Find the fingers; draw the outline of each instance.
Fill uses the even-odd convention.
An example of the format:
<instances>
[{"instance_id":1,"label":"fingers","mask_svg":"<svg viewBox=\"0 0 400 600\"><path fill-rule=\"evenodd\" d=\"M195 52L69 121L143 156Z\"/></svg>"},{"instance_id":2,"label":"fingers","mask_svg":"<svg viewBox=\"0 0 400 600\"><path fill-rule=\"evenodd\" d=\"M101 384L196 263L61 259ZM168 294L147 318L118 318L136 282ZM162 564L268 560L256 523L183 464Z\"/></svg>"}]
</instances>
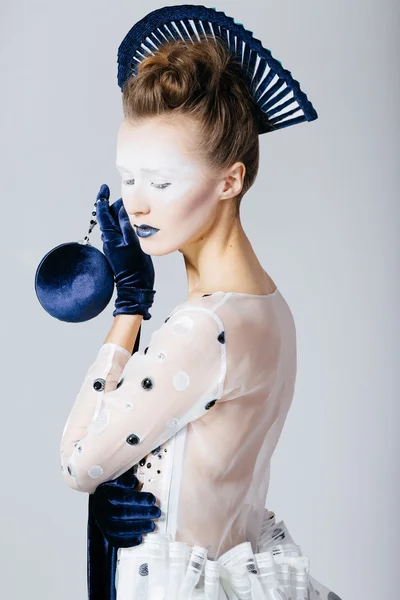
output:
<instances>
[{"instance_id":1,"label":"fingers","mask_svg":"<svg viewBox=\"0 0 400 600\"><path fill-rule=\"evenodd\" d=\"M104 183L100 188L96 198L96 216L100 229L104 235L103 241L108 241L108 233L115 233L119 232L118 218L116 218L115 209L112 210L113 204L110 208L109 202L110 192L109 187Z\"/></svg>"},{"instance_id":2,"label":"fingers","mask_svg":"<svg viewBox=\"0 0 400 600\"><path fill-rule=\"evenodd\" d=\"M125 487L114 482L100 484L95 492L96 500L99 504L110 502L116 506L121 505L131 506L138 512L144 514L153 507L155 506L156 498L152 493L148 492L134 491L133 488Z\"/></svg>"},{"instance_id":3,"label":"fingers","mask_svg":"<svg viewBox=\"0 0 400 600\"><path fill-rule=\"evenodd\" d=\"M119 213L122 205L122 198L121 198L117 200L110 206L110 211L112 215L117 227L120 229L119 217Z\"/></svg>"},{"instance_id":4,"label":"fingers","mask_svg":"<svg viewBox=\"0 0 400 600\"><path fill-rule=\"evenodd\" d=\"M106 529L110 535L117 536L122 538L126 535L133 535L138 534L149 533L154 531L156 526L154 522L149 520L133 521L128 519L119 521L118 522L117 527L114 522Z\"/></svg>"},{"instance_id":5,"label":"fingers","mask_svg":"<svg viewBox=\"0 0 400 600\"><path fill-rule=\"evenodd\" d=\"M104 199L107 200L109 200L110 195L110 191L108 185L106 184L102 184L96 198L96 202L97 202Z\"/></svg>"},{"instance_id":6,"label":"fingers","mask_svg":"<svg viewBox=\"0 0 400 600\"><path fill-rule=\"evenodd\" d=\"M109 188L106 184L102 184L96 198L96 216L102 234L101 238L103 242L114 241L117 235L122 238L125 245L134 244L141 246L138 237L131 223L128 215L123 204L122 198L116 200L113 204L109 205L110 192Z\"/></svg>"},{"instance_id":7,"label":"fingers","mask_svg":"<svg viewBox=\"0 0 400 600\"><path fill-rule=\"evenodd\" d=\"M114 523L117 528L119 528L122 522L131 521L153 520L161 517L161 509L156 505L144 507L137 504L136 499L129 496L130 497L121 498L119 502L116 498L108 498L105 507L102 502L99 506L96 504L95 511L97 515L101 515L101 518L106 522Z\"/></svg>"},{"instance_id":8,"label":"fingers","mask_svg":"<svg viewBox=\"0 0 400 600\"><path fill-rule=\"evenodd\" d=\"M138 237L130 221L130 219L123 204L121 199L120 209L118 214L119 224L124 240L125 244L136 244L140 246L140 242Z\"/></svg>"},{"instance_id":9,"label":"fingers","mask_svg":"<svg viewBox=\"0 0 400 600\"><path fill-rule=\"evenodd\" d=\"M101 484L97 487L94 493L96 501L99 497L116 502L127 502L131 504L137 505L137 507L150 507L154 505L156 501L155 496L150 492L145 492L135 491L138 481L135 472L134 465L132 467L115 479Z\"/></svg>"},{"instance_id":10,"label":"fingers","mask_svg":"<svg viewBox=\"0 0 400 600\"><path fill-rule=\"evenodd\" d=\"M133 466L114 480L108 483L109 485L112 484L120 488L131 489L133 490L136 486L139 481L135 475L134 466ZM106 485L108 484L103 484Z\"/></svg>"},{"instance_id":11,"label":"fingers","mask_svg":"<svg viewBox=\"0 0 400 600\"><path fill-rule=\"evenodd\" d=\"M114 521L121 519L126 519L128 518L134 520L151 519L158 519L161 515L161 509L155 505L145 505L139 502L138 501L138 496L143 492L133 492L132 494L119 497L107 498L107 507L106 511L109 512L110 518Z\"/></svg>"}]
</instances>

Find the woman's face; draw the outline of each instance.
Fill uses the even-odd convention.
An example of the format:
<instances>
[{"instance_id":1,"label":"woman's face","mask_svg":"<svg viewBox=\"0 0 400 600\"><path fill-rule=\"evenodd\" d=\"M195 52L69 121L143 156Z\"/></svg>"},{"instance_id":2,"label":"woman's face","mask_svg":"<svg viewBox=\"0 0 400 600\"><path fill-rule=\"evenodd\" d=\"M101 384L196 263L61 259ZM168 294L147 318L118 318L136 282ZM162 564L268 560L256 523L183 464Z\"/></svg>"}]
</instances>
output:
<instances>
[{"instance_id":1,"label":"woman's face","mask_svg":"<svg viewBox=\"0 0 400 600\"><path fill-rule=\"evenodd\" d=\"M164 255L183 248L203 235L212 224L217 214L216 208L224 188L224 179L213 172L196 153L192 146L194 140L198 140L197 125L192 119L180 115L172 120L157 116L135 122L123 121L118 132L116 164L122 179L122 200L131 223L138 235L143 251L150 255ZM145 224L158 229L156 233L148 237L142 237L136 227Z\"/></svg>"}]
</instances>

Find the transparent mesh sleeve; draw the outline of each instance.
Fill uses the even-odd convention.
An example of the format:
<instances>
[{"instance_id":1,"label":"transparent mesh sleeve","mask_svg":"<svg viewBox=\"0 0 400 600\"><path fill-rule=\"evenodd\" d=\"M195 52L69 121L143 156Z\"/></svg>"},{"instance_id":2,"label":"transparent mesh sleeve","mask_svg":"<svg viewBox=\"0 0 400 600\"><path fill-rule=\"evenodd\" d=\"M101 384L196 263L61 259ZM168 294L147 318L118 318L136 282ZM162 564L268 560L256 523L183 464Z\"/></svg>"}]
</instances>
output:
<instances>
[{"instance_id":1,"label":"transparent mesh sleeve","mask_svg":"<svg viewBox=\"0 0 400 600\"><path fill-rule=\"evenodd\" d=\"M103 344L94 363L89 368L65 426L60 447L63 473L66 483L74 489L85 492L93 492L100 483L113 479L136 463L157 446L165 442L189 422L199 418L209 410L207 406L209 402L221 396L225 371L225 347L217 338L223 330L222 322L210 312L192 308L171 318L153 333L147 353L137 352L130 357L128 352L120 346L110 343ZM121 384L116 388L121 375Z\"/></svg>"}]
</instances>

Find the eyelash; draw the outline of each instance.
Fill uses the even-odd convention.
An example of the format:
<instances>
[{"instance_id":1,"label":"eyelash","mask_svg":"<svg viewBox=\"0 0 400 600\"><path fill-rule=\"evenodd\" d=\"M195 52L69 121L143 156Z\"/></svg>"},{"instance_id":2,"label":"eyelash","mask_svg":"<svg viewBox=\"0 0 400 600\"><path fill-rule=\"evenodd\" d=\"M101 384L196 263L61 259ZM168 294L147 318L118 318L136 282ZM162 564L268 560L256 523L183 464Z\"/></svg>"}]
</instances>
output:
<instances>
[{"instance_id":1,"label":"eyelash","mask_svg":"<svg viewBox=\"0 0 400 600\"><path fill-rule=\"evenodd\" d=\"M164 189L170 185L172 185L169 183L165 183L167 184L151 184L158 189ZM125 180L122 182L126 185L131 185L129 182L135 181L132 179L129 180Z\"/></svg>"}]
</instances>

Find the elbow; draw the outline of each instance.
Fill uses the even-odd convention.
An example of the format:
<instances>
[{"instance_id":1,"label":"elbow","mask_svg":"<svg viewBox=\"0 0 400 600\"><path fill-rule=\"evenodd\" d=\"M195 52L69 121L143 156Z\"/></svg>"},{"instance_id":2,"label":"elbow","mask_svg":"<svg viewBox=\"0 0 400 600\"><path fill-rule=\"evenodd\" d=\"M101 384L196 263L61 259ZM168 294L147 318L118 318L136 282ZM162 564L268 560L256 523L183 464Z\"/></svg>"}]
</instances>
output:
<instances>
[{"instance_id":1,"label":"elbow","mask_svg":"<svg viewBox=\"0 0 400 600\"><path fill-rule=\"evenodd\" d=\"M89 493L93 493L99 484L93 476L100 477L101 473L97 473L93 468L87 470L80 465L79 468L69 461L67 467L63 467L63 475L64 481L72 490ZM91 471L92 477L90 474Z\"/></svg>"}]
</instances>

